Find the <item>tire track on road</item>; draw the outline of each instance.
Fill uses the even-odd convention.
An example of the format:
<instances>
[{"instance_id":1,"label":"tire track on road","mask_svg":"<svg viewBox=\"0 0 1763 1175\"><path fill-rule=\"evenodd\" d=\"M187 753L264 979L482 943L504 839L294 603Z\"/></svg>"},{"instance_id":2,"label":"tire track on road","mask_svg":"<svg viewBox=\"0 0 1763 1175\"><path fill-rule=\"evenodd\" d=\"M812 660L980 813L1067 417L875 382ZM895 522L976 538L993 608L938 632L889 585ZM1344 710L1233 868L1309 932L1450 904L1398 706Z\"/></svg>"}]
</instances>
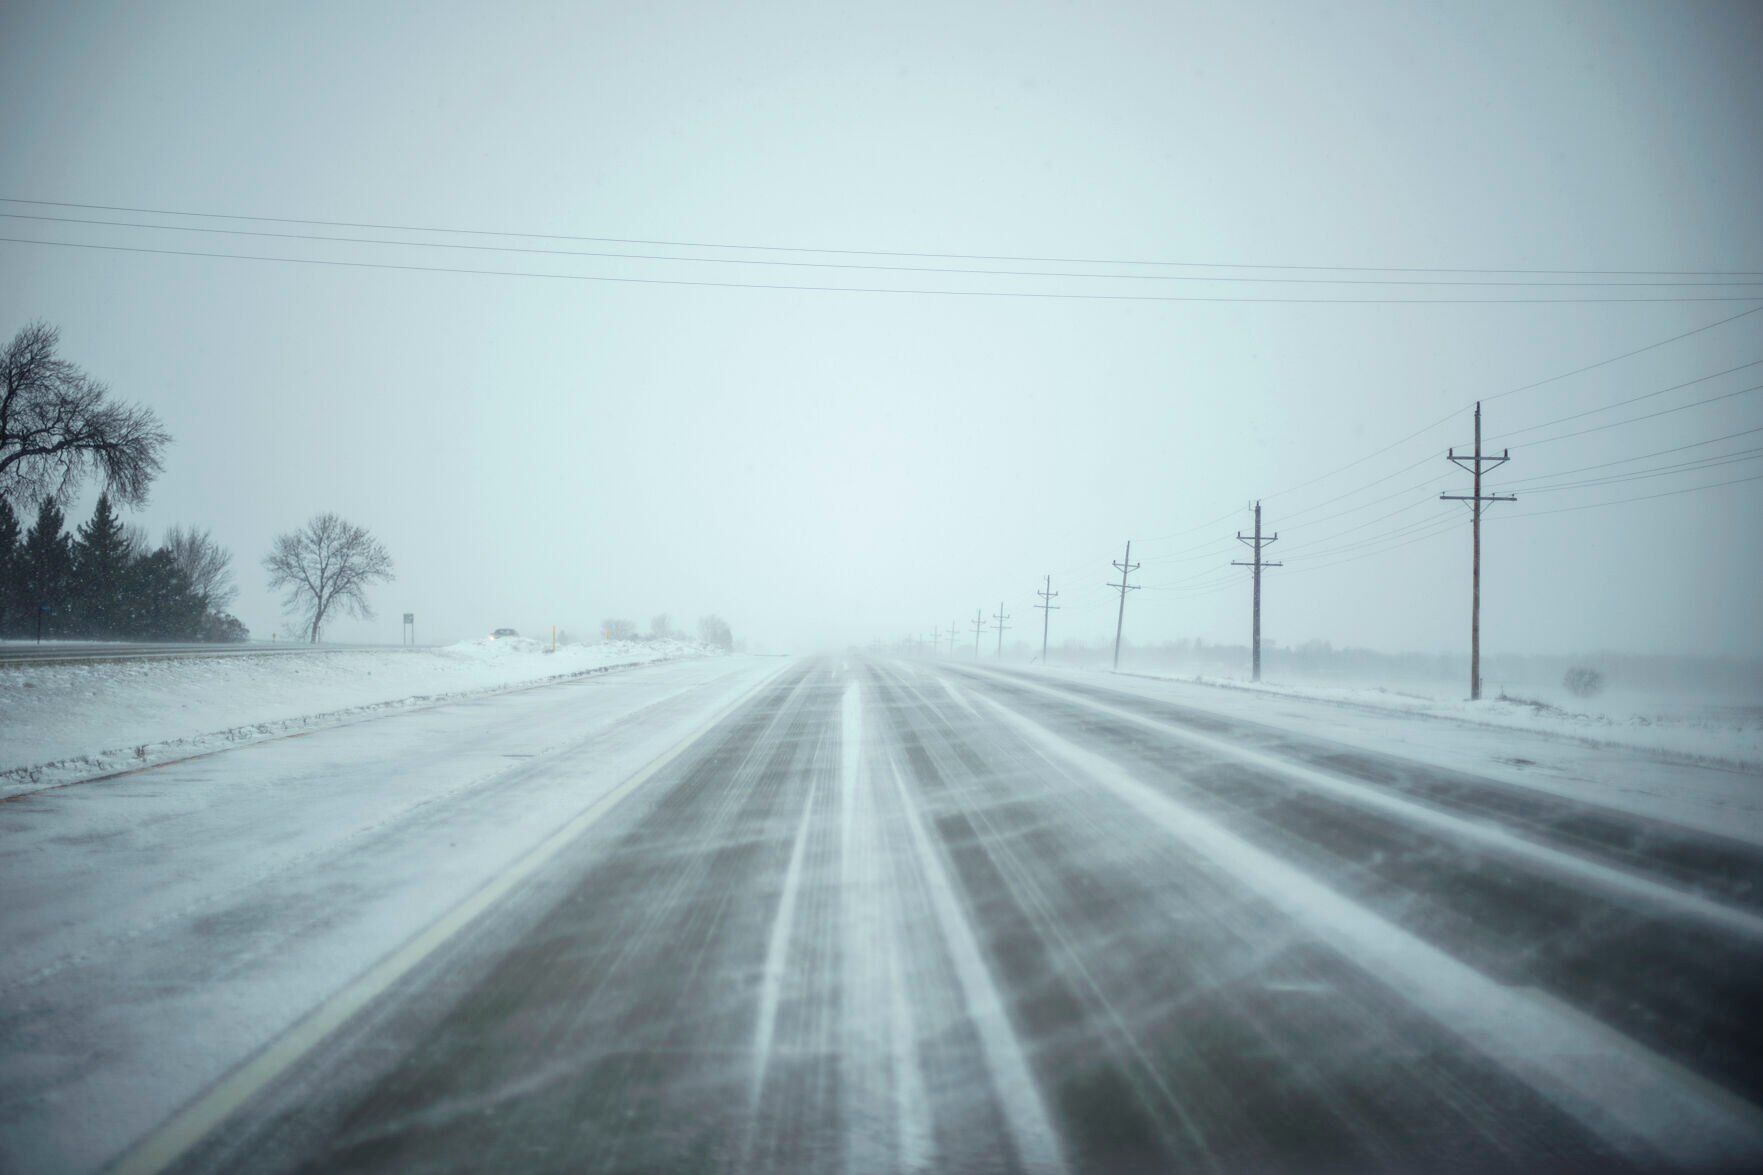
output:
<instances>
[{"instance_id":1,"label":"tire track on road","mask_svg":"<svg viewBox=\"0 0 1763 1175\"><path fill-rule=\"evenodd\" d=\"M1217 863L1294 918L1327 929L1412 1004L1608 1138L1625 1146L1639 1163L1663 1160L1686 1167L1718 1167L1755 1160L1763 1151L1763 1116L1753 1107L1711 1088L1684 1070L1584 1017L1562 1015L1555 1007L1500 984L1349 901L1321 883L1134 777L1107 758L1072 743L1018 713L995 704L997 713L1036 749L1128 804L1189 847Z\"/></svg>"}]
</instances>

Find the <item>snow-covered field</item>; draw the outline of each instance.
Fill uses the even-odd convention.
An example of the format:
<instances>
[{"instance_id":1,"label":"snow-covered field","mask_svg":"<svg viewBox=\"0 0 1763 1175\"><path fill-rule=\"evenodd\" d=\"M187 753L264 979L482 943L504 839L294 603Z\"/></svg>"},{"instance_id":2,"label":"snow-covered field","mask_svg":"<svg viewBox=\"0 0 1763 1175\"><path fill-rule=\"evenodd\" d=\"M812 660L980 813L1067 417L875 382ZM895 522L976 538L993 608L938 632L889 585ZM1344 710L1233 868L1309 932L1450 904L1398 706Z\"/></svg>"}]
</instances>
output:
<instances>
[{"instance_id":1,"label":"snow-covered field","mask_svg":"<svg viewBox=\"0 0 1763 1175\"><path fill-rule=\"evenodd\" d=\"M324 651L308 656L287 655L0 668L0 795L169 760L257 739L457 697L662 660L711 654L699 644L672 640L566 645L549 654L544 643L524 638L469 641L437 649Z\"/></svg>"},{"instance_id":2,"label":"snow-covered field","mask_svg":"<svg viewBox=\"0 0 1763 1175\"><path fill-rule=\"evenodd\" d=\"M1169 677L1054 667L1030 671L1036 675L1121 690L1236 721L1240 720L1526 788L1609 806L1658 820L1763 844L1763 732L1718 710L1626 722L1618 716L1556 711L1496 700L1476 702L1351 686L1294 685L1199 677Z\"/></svg>"},{"instance_id":3,"label":"snow-covered field","mask_svg":"<svg viewBox=\"0 0 1763 1175\"><path fill-rule=\"evenodd\" d=\"M1148 673L1129 676L1199 684L1216 688L1314 700L1521 731L1558 735L1589 744L1656 752L1763 770L1763 698L1722 694L1698 695L1630 690L1613 691L1588 698L1575 697L1563 688L1546 686L1504 687L1488 682L1480 702L1468 701L1463 688L1432 681L1414 681L1387 688L1323 679L1271 679L1258 683L1221 675Z\"/></svg>"}]
</instances>

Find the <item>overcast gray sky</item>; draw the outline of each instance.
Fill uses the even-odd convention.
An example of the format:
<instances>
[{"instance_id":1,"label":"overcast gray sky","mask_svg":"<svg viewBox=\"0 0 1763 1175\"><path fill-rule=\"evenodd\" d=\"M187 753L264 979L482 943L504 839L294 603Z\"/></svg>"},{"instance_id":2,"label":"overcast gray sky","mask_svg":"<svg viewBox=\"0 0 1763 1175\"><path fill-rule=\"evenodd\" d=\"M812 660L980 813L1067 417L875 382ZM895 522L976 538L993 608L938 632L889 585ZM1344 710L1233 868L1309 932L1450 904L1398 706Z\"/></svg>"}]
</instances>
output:
<instances>
[{"instance_id":1,"label":"overcast gray sky","mask_svg":"<svg viewBox=\"0 0 1763 1175\"><path fill-rule=\"evenodd\" d=\"M1110 566L1128 537L1145 566L1128 622L1137 638L1246 639L1249 591L1226 568L1246 501L1260 494L1287 567L1267 574L1269 637L1454 652L1467 632L1468 525L1429 536L1439 489L1465 490L1441 453L1470 439L1467 405L1763 305L1763 286L1622 288L1632 277L1427 274L1430 278L1591 282L1566 288L1193 281L1221 270L1114 266L1156 280L1010 277L559 256L122 228L11 218L0 236L209 253L708 282L1269 299L1737 297L1756 301L1380 304L1087 300L699 287L310 265L0 243L0 332L40 317L62 326L65 354L161 414L177 441L140 523L209 525L238 557L241 618L262 636L279 623L259 562L274 532L331 508L379 533L399 565L375 624L338 624L334 638L397 640L399 612L416 611L424 639L717 611L755 642L795 649L901 635L1004 605L1027 628L1041 574L1063 593L1056 635L1111 636ZM7 4L0 12L0 197L375 224L817 249L1304 266L1763 271L1763 7L1755 4L783 5ZM1487 528L1484 631L1492 651L1762 651L1763 481L1522 518L1763 473L1745 458L1713 468L1521 497ZM1763 427L1763 395L1746 394L1549 444L1536 440L1763 384L1754 366L1617 410L1515 436L1505 481L1557 474ZM1763 360L1763 312L1583 374L1487 402L1491 436ZM647 247L179 218L4 203L3 213L471 244L821 262L1097 272L1108 267ZM1758 447L1761 433L1582 475L1588 478ZM1409 281L1414 274L1237 269L1233 276ZM1455 420L1372 455L1460 408Z\"/></svg>"}]
</instances>

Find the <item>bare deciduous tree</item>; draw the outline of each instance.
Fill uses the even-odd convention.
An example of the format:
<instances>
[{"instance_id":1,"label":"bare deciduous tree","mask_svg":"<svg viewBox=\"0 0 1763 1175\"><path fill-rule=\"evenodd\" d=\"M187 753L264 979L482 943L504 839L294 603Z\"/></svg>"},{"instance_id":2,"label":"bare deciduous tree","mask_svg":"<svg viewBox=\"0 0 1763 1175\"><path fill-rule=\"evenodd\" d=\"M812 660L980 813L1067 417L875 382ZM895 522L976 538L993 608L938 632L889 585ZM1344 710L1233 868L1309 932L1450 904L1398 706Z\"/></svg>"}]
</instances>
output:
<instances>
[{"instance_id":1,"label":"bare deciduous tree","mask_svg":"<svg viewBox=\"0 0 1763 1175\"><path fill-rule=\"evenodd\" d=\"M284 608L301 616L301 630L315 644L334 608L342 608L365 620L374 616L365 594L368 585L393 579L393 565L387 549L365 529L350 523L332 512L314 516L303 528L277 536L264 565L269 572L271 589L285 589Z\"/></svg>"},{"instance_id":2,"label":"bare deciduous tree","mask_svg":"<svg viewBox=\"0 0 1763 1175\"><path fill-rule=\"evenodd\" d=\"M0 495L15 503L36 502L47 496L63 502L90 473L101 476L110 495L119 502L138 506L161 467L160 453L170 439L153 411L110 401L108 386L89 377L76 365L57 356L59 329L37 321L22 328L0 355Z\"/></svg>"},{"instance_id":3,"label":"bare deciduous tree","mask_svg":"<svg viewBox=\"0 0 1763 1175\"><path fill-rule=\"evenodd\" d=\"M699 639L702 644L727 651L732 650L733 640L729 625L717 615L712 614L701 618L698 623Z\"/></svg>"},{"instance_id":4,"label":"bare deciduous tree","mask_svg":"<svg viewBox=\"0 0 1763 1175\"><path fill-rule=\"evenodd\" d=\"M173 526L166 531L162 547L169 551L176 566L189 579L192 592L202 600L206 611L222 612L238 594L233 579L231 552L214 541L208 530L191 527Z\"/></svg>"}]
</instances>

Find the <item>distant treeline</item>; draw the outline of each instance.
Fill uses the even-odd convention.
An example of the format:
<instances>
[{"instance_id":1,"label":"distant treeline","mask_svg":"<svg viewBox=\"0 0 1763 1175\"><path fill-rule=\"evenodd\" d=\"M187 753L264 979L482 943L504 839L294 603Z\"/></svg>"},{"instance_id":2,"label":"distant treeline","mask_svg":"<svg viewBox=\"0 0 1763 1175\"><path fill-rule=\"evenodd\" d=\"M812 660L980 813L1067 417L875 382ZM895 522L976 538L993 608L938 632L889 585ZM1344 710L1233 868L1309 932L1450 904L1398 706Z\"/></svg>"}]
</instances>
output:
<instances>
[{"instance_id":1,"label":"distant treeline","mask_svg":"<svg viewBox=\"0 0 1763 1175\"><path fill-rule=\"evenodd\" d=\"M224 610L236 593L231 584L230 555L202 531L174 527L156 547L139 528L126 527L115 515L108 494L102 494L90 519L69 535L63 512L52 498L42 500L32 525L23 532L11 504L0 498L0 637L78 639L211 641L242 641L249 637L245 626Z\"/></svg>"},{"instance_id":2,"label":"distant treeline","mask_svg":"<svg viewBox=\"0 0 1763 1175\"><path fill-rule=\"evenodd\" d=\"M652 618L649 633L643 634L635 622L618 618L609 618L601 622L602 640L631 641L668 639L685 639L686 633L674 627L669 614L663 613ZM697 627L699 643L729 652L734 648L734 642L729 625L716 614L701 617Z\"/></svg>"}]
</instances>

